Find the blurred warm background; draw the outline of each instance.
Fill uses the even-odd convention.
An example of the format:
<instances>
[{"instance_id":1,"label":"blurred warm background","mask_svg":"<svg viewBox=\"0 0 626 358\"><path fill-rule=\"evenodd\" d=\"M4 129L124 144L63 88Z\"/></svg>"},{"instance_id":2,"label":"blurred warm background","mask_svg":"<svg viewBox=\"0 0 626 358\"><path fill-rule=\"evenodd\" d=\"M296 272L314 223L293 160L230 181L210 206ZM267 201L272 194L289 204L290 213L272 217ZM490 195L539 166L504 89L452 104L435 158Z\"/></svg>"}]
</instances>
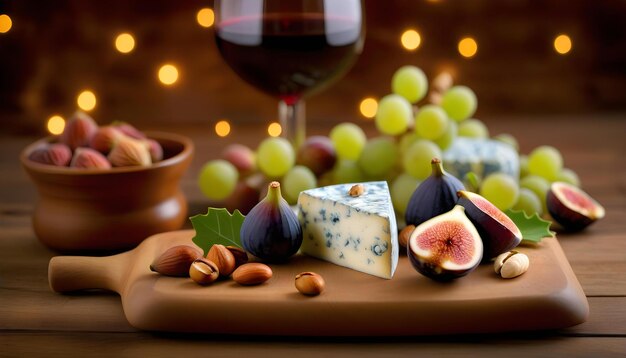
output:
<instances>
[{"instance_id":1,"label":"blurred warm background","mask_svg":"<svg viewBox=\"0 0 626 358\"><path fill-rule=\"evenodd\" d=\"M213 1L101 1L61 0L55 1L9 0L0 2L0 131L10 134L44 134L48 120L55 115L66 118L79 106L91 112L98 122L107 123L113 120L128 121L140 127L200 124L212 129L219 120L227 118L232 128L249 123L268 125L276 119L276 101L260 93L239 79L220 58L213 37ZM357 63L342 81L307 101L308 125L335 123L341 120L365 121L359 105L364 98L380 98L389 92L389 80L394 70L405 63L419 65L431 78L443 71L450 72L456 81L474 89L479 98L478 117L492 119L500 116L575 115L582 113L621 113L626 107L626 1L530 1L445 0L387 1L365 0L367 28L365 48ZM55 116L52 124L61 121Z\"/></svg>"}]
</instances>

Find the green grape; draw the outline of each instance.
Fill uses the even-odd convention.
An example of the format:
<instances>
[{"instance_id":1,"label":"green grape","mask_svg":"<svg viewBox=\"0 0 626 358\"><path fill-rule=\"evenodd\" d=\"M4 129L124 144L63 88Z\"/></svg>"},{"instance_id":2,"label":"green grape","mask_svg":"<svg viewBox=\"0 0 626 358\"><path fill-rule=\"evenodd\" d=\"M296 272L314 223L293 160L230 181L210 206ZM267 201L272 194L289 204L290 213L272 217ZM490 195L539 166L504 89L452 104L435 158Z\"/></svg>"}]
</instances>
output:
<instances>
[{"instance_id":1,"label":"green grape","mask_svg":"<svg viewBox=\"0 0 626 358\"><path fill-rule=\"evenodd\" d=\"M462 137L480 138L483 139L489 138L489 132L485 124L481 121L477 119L467 119L459 124L458 131L458 135Z\"/></svg>"},{"instance_id":2,"label":"green grape","mask_svg":"<svg viewBox=\"0 0 626 358\"><path fill-rule=\"evenodd\" d=\"M503 211L511 208L518 201L519 191L518 185L514 178L504 173L494 173L489 175L482 181L479 193L498 208Z\"/></svg>"},{"instance_id":3,"label":"green grape","mask_svg":"<svg viewBox=\"0 0 626 358\"><path fill-rule=\"evenodd\" d=\"M572 170L568 168L563 168L557 176L556 181L565 182L578 187L582 186L579 178L577 174Z\"/></svg>"},{"instance_id":4,"label":"green grape","mask_svg":"<svg viewBox=\"0 0 626 358\"><path fill-rule=\"evenodd\" d=\"M390 192L393 205L395 209L396 213L403 215L406 211L407 206L410 199L413 193L417 187L420 183L420 181L416 179L411 175L406 173L403 173L396 177L392 183L390 188Z\"/></svg>"},{"instance_id":5,"label":"green grape","mask_svg":"<svg viewBox=\"0 0 626 358\"><path fill-rule=\"evenodd\" d=\"M547 193L550 188L550 182L544 178L536 175L529 174L520 180L520 187L528 189L534 192L540 200L542 205L542 213L547 213L546 199Z\"/></svg>"},{"instance_id":6,"label":"green grape","mask_svg":"<svg viewBox=\"0 0 626 358\"><path fill-rule=\"evenodd\" d=\"M410 103L402 96L395 94L391 94L384 97L379 101L375 121L377 128L381 133L391 135L397 135L405 132L407 129L412 118L412 108Z\"/></svg>"},{"instance_id":7,"label":"green grape","mask_svg":"<svg viewBox=\"0 0 626 358\"><path fill-rule=\"evenodd\" d=\"M559 151L555 147L545 145L536 148L531 152L528 158L528 167L530 174L541 176L550 181L555 181L563 166L563 160Z\"/></svg>"},{"instance_id":8,"label":"green grape","mask_svg":"<svg viewBox=\"0 0 626 358\"><path fill-rule=\"evenodd\" d=\"M519 146L518 142L516 138L510 134L506 133L502 133L495 136L494 139L509 145L517 151L519 151Z\"/></svg>"},{"instance_id":9,"label":"green grape","mask_svg":"<svg viewBox=\"0 0 626 358\"><path fill-rule=\"evenodd\" d=\"M317 181L313 172L305 166L298 165L291 168L282 179L282 192L286 201L290 204L295 204L301 191L311 189L317 187Z\"/></svg>"},{"instance_id":10,"label":"green grape","mask_svg":"<svg viewBox=\"0 0 626 358\"><path fill-rule=\"evenodd\" d=\"M392 78L392 92L402 96L411 103L415 103L424 98L428 89L428 81L426 76L422 70L414 66L404 66L398 69L394 74Z\"/></svg>"},{"instance_id":11,"label":"green grape","mask_svg":"<svg viewBox=\"0 0 626 358\"><path fill-rule=\"evenodd\" d=\"M521 155L519 156L520 170L520 178L523 178L530 174L528 168L528 156L526 155Z\"/></svg>"},{"instance_id":12,"label":"green grape","mask_svg":"<svg viewBox=\"0 0 626 358\"><path fill-rule=\"evenodd\" d=\"M226 160L213 160L208 162L201 168L198 180L198 184L203 194L209 199L218 201L228 198L233 192L237 183L239 175L235 166Z\"/></svg>"},{"instance_id":13,"label":"green grape","mask_svg":"<svg viewBox=\"0 0 626 358\"><path fill-rule=\"evenodd\" d=\"M367 139L365 134L361 128L355 124L351 123L342 123L335 126L330 133L330 138L339 158L342 159L357 160L359 157Z\"/></svg>"},{"instance_id":14,"label":"green grape","mask_svg":"<svg viewBox=\"0 0 626 358\"><path fill-rule=\"evenodd\" d=\"M398 156L398 150L394 142L388 138L380 137L368 141L364 148L358 161L358 164L363 173L371 177L379 179L391 170L395 164Z\"/></svg>"},{"instance_id":15,"label":"green grape","mask_svg":"<svg viewBox=\"0 0 626 358\"><path fill-rule=\"evenodd\" d=\"M403 158L403 166L405 171L417 179L422 180L426 179L430 175L432 170L431 161L434 158L442 159L442 153L439 147L431 141L420 139L413 143L406 152Z\"/></svg>"},{"instance_id":16,"label":"green grape","mask_svg":"<svg viewBox=\"0 0 626 358\"><path fill-rule=\"evenodd\" d=\"M364 181L364 175L358 165L356 161L344 159L340 159L333 170L333 175L334 183L338 184L347 183L356 183Z\"/></svg>"},{"instance_id":17,"label":"green grape","mask_svg":"<svg viewBox=\"0 0 626 358\"><path fill-rule=\"evenodd\" d=\"M441 105L450 118L460 122L470 117L475 113L477 105L477 98L473 91L469 88L465 86L454 86L444 93L441 101Z\"/></svg>"},{"instance_id":18,"label":"green grape","mask_svg":"<svg viewBox=\"0 0 626 358\"><path fill-rule=\"evenodd\" d=\"M400 138L399 147L400 153L402 154L406 153L406 152L411 145L416 141L423 138L420 135L413 131L410 131L406 133Z\"/></svg>"},{"instance_id":19,"label":"green grape","mask_svg":"<svg viewBox=\"0 0 626 358\"><path fill-rule=\"evenodd\" d=\"M445 134L448 126L449 120L445 111L441 107L434 105L426 105L421 107L415 118L415 130L422 138L433 140L440 138Z\"/></svg>"},{"instance_id":20,"label":"green grape","mask_svg":"<svg viewBox=\"0 0 626 358\"><path fill-rule=\"evenodd\" d=\"M535 213L542 216L542 204L539 198L534 192L529 189L525 188L520 188L519 192L519 196L517 201L512 209L515 210L522 211L528 215L531 215Z\"/></svg>"},{"instance_id":21,"label":"green grape","mask_svg":"<svg viewBox=\"0 0 626 358\"><path fill-rule=\"evenodd\" d=\"M269 177L274 178L280 177L286 174L293 166L295 162L295 153L293 148L289 142L286 139L278 137L271 137L262 141L257 150L257 163L260 170Z\"/></svg>"},{"instance_id":22,"label":"green grape","mask_svg":"<svg viewBox=\"0 0 626 358\"><path fill-rule=\"evenodd\" d=\"M445 150L450 147L456 138L458 133L458 124L454 121L448 121L448 127L446 131L443 136L439 138L434 141L441 149L441 150Z\"/></svg>"}]
</instances>

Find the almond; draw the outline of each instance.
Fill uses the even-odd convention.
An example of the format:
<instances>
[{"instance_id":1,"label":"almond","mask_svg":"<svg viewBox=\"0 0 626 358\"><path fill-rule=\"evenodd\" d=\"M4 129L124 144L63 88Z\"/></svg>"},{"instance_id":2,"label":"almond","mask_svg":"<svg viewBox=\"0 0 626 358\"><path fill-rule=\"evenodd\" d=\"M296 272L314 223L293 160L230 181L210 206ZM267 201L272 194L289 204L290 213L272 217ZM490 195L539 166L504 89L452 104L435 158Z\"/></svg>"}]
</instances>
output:
<instances>
[{"instance_id":1,"label":"almond","mask_svg":"<svg viewBox=\"0 0 626 358\"><path fill-rule=\"evenodd\" d=\"M179 245L177 246L171 247L164 252L157 258L153 262L150 266L150 270L168 276L188 277L190 268L195 259L202 258L202 251L196 248L188 245Z\"/></svg>"},{"instance_id":2,"label":"almond","mask_svg":"<svg viewBox=\"0 0 626 358\"><path fill-rule=\"evenodd\" d=\"M210 261L214 262L218 269L221 276L229 276L235 269L236 262L235 258L231 252L225 246L218 244L214 244L210 249L206 257Z\"/></svg>"},{"instance_id":3,"label":"almond","mask_svg":"<svg viewBox=\"0 0 626 358\"><path fill-rule=\"evenodd\" d=\"M237 268L232 274L233 280L239 284L244 285L257 285L265 282L271 278L273 273L270 267L264 264L260 263L247 263Z\"/></svg>"}]
</instances>

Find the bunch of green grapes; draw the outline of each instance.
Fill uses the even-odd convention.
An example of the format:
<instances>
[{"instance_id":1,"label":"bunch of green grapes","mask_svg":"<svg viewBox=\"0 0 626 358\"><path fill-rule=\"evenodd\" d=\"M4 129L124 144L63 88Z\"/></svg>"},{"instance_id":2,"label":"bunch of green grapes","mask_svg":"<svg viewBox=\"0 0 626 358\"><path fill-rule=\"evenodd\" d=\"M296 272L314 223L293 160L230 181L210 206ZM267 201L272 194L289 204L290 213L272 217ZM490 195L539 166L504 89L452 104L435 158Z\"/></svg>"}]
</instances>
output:
<instances>
[{"instance_id":1,"label":"bunch of green grapes","mask_svg":"<svg viewBox=\"0 0 626 358\"><path fill-rule=\"evenodd\" d=\"M221 159L208 162L199 173L199 187L210 200L232 202L241 209L244 201L248 207L257 202L269 180L281 181L283 197L291 204L295 204L301 191L323 185L380 180L388 181L395 210L400 216L404 213L409 199L417 186L431 174L431 159L442 158L444 152L452 146L457 137L469 137L478 140L495 140L508 144L519 153L519 145L515 137L509 134L500 134L492 138L485 123L474 117L478 104L476 94L467 86L453 84L452 77L445 72L437 76L430 85L424 72L416 66L402 66L391 77L391 92L380 99L374 123L380 135L368 138L362 128L354 123L340 123L333 127L327 136L312 136L299 148L295 148L283 138L265 138L254 151L242 145L230 145L224 152ZM546 213L546 195L552 181L563 181L579 186L581 182L575 172L563 166L563 158L557 149L549 146L540 146L527 155L519 155L520 178L497 172L477 180L474 189L502 210L512 209L542 215ZM249 200L256 195L256 200Z\"/></svg>"}]
</instances>

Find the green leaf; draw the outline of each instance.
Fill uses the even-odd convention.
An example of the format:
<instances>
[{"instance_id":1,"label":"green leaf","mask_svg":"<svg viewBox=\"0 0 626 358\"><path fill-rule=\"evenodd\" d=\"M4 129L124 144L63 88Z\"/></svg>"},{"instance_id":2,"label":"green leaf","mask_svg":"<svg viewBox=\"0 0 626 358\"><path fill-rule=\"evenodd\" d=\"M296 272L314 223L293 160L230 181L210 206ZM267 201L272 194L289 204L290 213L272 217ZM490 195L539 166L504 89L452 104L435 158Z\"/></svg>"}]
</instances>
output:
<instances>
[{"instance_id":1,"label":"green leaf","mask_svg":"<svg viewBox=\"0 0 626 358\"><path fill-rule=\"evenodd\" d=\"M521 231L523 239L523 242L530 243L539 243L543 238L556 236L554 232L550 231L551 222L540 218L536 213L530 216L526 215L523 211L519 211L507 210L506 213Z\"/></svg>"},{"instance_id":2,"label":"green leaf","mask_svg":"<svg viewBox=\"0 0 626 358\"><path fill-rule=\"evenodd\" d=\"M466 189L473 192L478 193L481 184L481 180L479 176L475 173L473 172L469 172L465 175L463 183L466 187Z\"/></svg>"},{"instance_id":3,"label":"green leaf","mask_svg":"<svg viewBox=\"0 0 626 358\"><path fill-rule=\"evenodd\" d=\"M242 248L240 237L240 230L245 217L239 210L235 210L231 215L226 208L209 208L207 214L194 216L190 218L192 225L196 232L193 241L196 245L203 249L205 256L214 244L220 244L226 246L234 246Z\"/></svg>"}]
</instances>

